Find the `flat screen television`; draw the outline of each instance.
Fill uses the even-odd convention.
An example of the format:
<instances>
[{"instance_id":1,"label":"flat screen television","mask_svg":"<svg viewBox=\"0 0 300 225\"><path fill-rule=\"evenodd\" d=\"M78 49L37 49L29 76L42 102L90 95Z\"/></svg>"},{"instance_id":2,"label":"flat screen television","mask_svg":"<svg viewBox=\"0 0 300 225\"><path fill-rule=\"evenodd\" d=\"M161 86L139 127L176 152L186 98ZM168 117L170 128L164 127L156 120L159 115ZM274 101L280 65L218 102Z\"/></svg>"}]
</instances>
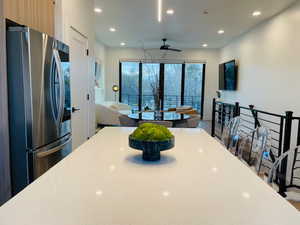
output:
<instances>
[{"instance_id":1,"label":"flat screen television","mask_svg":"<svg viewBox=\"0 0 300 225\"><path fill-rule=\"evenodd\" d=\"M219 65L219 90L228 90L232 91L237 90L237 68L236 61L234 60L227 62Z\"/></svg>"}]
</instances>

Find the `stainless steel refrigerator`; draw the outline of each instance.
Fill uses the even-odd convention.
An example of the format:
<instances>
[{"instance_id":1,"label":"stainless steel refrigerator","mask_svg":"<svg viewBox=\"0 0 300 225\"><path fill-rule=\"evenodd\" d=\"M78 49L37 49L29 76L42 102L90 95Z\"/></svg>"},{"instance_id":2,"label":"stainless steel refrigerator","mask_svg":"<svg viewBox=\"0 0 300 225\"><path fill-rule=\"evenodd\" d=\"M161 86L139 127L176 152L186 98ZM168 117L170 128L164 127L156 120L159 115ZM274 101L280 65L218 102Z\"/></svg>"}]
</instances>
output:
<instances>
[{"instance_id":1,"label":"stainless steel refrigerator","mask_svg":"<svg viewBox=\"0 0 300 225\"><path fill-rule=\"evenodd\" d=\"M14 196L29 184L48 170L71 152L71 109L70 76L69 47L64 44L45 34L36 31L26 27L10 27L7 32L7 61L9 96L10 150L12 185L12 192Z\"/></svg>"}]
</instances>

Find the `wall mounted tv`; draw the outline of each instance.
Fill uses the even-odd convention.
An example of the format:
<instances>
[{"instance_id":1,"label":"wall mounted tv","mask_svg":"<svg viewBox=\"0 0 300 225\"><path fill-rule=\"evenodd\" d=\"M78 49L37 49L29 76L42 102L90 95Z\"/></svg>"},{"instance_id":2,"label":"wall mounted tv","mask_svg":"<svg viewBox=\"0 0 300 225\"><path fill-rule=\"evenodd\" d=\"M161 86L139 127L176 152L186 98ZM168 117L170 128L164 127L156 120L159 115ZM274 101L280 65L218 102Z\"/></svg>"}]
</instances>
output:
<instances>
[{"instance_id":1,"label":"wall mounted tv","mask_svg":"<svg viewBox=\"0 0 300 225\"><path fill-rule=\"evenodd\" d=\"M233 60L219 65L219 90L228 90L232 91L237 90L237 76L238 68L235 60Z\"/></svg>"}]
</instances>

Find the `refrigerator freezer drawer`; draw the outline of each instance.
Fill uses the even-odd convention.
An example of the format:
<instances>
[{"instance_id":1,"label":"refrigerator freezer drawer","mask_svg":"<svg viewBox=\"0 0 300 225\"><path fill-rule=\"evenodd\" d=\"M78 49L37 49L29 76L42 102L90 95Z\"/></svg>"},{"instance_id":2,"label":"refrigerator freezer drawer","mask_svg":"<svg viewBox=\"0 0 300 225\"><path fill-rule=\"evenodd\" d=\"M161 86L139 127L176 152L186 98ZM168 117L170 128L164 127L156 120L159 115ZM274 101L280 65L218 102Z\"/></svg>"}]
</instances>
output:
<instances>
[{"instance_id":1,"label":"refrigerator freezer drawer","mask_svg":"<svg viewBox=\"0 0 300 225\"><path fill-rule=\"evenodd\" d=\"M55 165L69 154L70 154L72 150L72 146L71 141L72 140L71 136L70 136L63 140L55 146L51 148L46 148L32 153L33 167L33 180L37 179L39 177L52 167Z\"/></svg>"}]
</instances>

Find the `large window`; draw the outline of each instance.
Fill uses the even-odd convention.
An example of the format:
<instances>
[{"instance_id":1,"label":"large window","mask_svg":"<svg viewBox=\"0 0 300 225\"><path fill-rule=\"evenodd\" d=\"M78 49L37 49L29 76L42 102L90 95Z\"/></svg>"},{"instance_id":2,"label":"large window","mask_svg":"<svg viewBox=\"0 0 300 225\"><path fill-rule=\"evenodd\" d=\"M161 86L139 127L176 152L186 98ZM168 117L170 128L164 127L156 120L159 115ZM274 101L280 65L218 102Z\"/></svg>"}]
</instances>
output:
<instances>
[{"instance_id":1,"label":"large window","mask_svg":"<svg viewBox=\"0 0 300 225\"><path fill-rule=\"evenodd\" d=\"M123 63L122 64L122 78L121 76L122 81L120 87L121 87L122 101L122 102L127 104L131 106L133 110L134 110L138 111L139 107L139 63L133 62L125 62Z\"/></svg>"},{"instance_id":2,"label":"large window","mask_svg":"<svg viewBox=\"0 0 300 225\"><path fill-rule=\"evenodd\" d=\"M147 109L151 110L175 108L183 105L187 106L191 106L199 112L203 117L203 101L205 69L205 64L194 63L178 64L147 63L133 62L122 62L120 65L120 101L130 105L134 111L139 111Z\"/></svg>"},{"instance_id":3,"label":"large window","mask_svg":"<svg viewBox=\"0 0 300 225\"><path fill-rule=\"evenodd\" d=\"M160 73L160 64L150 64L146 63L142 65L143 70L142 71L142 109L154 109L158 107L159 107L160 101L159 90L160 92L160 85L159 81L160 77L159 71Z\"/></svg>"},{"instance_id":4,"label":"large window","mask_svg":"<svg viewBox=\"0 0 300 225\"><path fill-rule=\"evenodd\" d=\"M164 110L166 110L170 108L174 108L178 107L182 105L181 103L182 81L182 64L165 64L164 73Z\"/></svg>"},{"instance_id":5,"label":"large window","mask_svg":"<svg viewBox=\"0 0 300 225\"><path fill-rule=\"evenodd\" d=\"M202 84L204 82L203 77L204 79L203 73L204 69L204 65L202 64L186 64L185 67L185 78L184 99L184 105L190 105L199 110L200 109L202 108L202 96L204 90L203 89L203 85L200 89L198 84Z\"/></svg>"}]
</instances>

